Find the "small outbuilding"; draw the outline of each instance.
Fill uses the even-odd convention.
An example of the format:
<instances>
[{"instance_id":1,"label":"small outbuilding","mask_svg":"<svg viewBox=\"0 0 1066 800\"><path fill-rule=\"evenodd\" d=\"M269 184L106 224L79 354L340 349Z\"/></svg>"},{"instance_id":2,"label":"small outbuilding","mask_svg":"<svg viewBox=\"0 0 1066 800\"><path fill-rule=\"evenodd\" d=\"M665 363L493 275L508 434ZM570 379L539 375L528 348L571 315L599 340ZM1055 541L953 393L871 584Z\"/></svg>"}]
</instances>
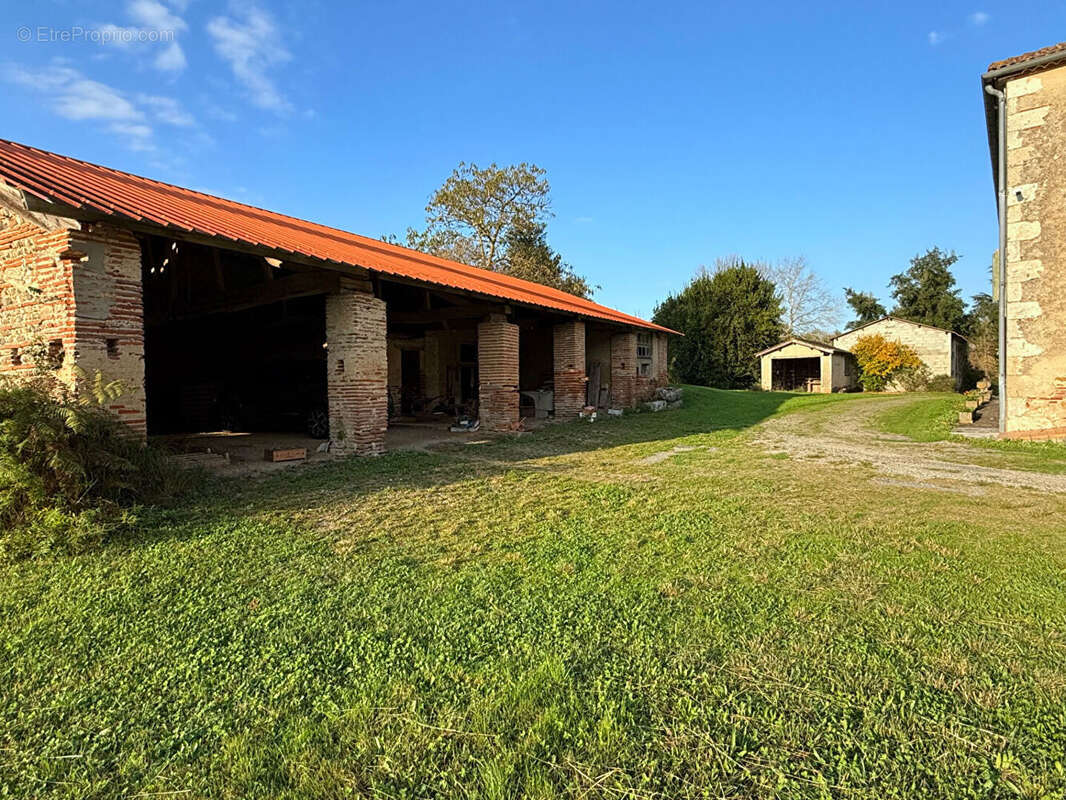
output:
<instances>
[{"instance_id":1,"label":"small outbuilding","mask_svg":"<svg viewBox=\"0 0 1066 800\"><path fill-rule=\"evenodd\" d=\"M886 316L880 319L861 325L833 338L832 343L835 347L848 351L852 350L861 337L879 335L890 341L895 341L912 349L929 370L931 376L948 375L953 379L956 389L961 389L968 365L968 340L957 332L892 316Z\"/></svg>"},{"instance_id":2,"label":"small outbuilding","mask_svg":"<svg viewBox=\"0 0 1066 800\"><path fill-rule=\"evenodd\" d=\"M761 387L768 391L804 391L816 393L827 393L850 390L856 386L857 372L855 357L849 352L829 344L793 337L758 353L761 367Z\"/></svg>"}]
</instances>

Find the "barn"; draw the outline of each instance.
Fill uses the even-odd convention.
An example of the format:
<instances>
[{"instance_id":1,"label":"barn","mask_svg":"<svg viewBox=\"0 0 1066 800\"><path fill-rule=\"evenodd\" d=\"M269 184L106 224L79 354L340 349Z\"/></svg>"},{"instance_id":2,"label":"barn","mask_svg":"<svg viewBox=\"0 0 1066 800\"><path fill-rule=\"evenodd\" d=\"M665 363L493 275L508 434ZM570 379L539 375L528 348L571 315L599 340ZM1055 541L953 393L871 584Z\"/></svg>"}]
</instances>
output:
<instances>
[{"instance_id":1,"label":"barn","mask_svg":"<svg viewBox=\"0 0 1066 800\"><path fill-rule=\"evenodd\" d=\"M377 454L386 450L389 430L399 420L447 423L465 415L490 432L514 430L523 418L574 419L584 407L632 407L666 381L668 329L568 293L358 235L0 139L0 375L16 375L47 367L78 392L98 373L125 387L111 409L141 436L222 430L299 431L327 439L338 454Z\"/></svg>"}]
</instances>

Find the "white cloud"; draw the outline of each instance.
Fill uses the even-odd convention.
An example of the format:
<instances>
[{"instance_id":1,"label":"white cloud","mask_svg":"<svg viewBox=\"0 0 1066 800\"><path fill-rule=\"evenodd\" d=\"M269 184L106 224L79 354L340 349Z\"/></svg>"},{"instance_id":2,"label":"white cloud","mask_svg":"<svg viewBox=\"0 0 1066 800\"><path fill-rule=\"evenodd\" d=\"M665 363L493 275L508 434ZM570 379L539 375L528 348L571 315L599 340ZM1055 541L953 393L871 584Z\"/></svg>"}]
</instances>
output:
<instances>
[{"instance_id":1,"label":"white cloud","mask_svg":"<svg viewBox=\"0 0 1066 800\"><path fill-rule=\"evenodd\" d=\"M143 94L138 97L139 102L149 110L155 119L162 123L180 127L192 127L196 124L191 114L184 110L179 102L173 98L162 96L145 95Z\"/></svg>"},{"instance_id":2,"label":"white cloud","mask_svg":"<svg viewBox=\"0 0 1066 800\"><path fill-rule=\"evenodd\" d=\"M185 111L177 100L164 96L142 95L133 100L119 89L89 78L77 70L63 64L30 70L15 65L2 71L5 81L21 86L39 94L59 117L76 122L95 122L103 124L104 129L122 138L131 149L139 151L155 150L153 123L192 129L196 124L192 116Z\"/></svg>"},{"instance_id":3,"label":"white cloud","mask_svg":"<svg viewBox=\"0 0 1066 800\"><path fill-rule=\"evenodd\" d=\"M207 30L212 39L216 53L229 64L235 78L245 88L252 103L262 108L277 112L291 111L291 104L278 89L269 73L276 67L291 59L291 54L285 49L276 23L269 13L253 5L234 6L230 7L232 16L214 18L208 23Z\"/></svg>"},{"instance_id":4,"label":"white cloud","mask_svg":"<svg viewBox=\"0 0 1066 800\"><path fill-rule=\"evenodd\" d=\"M179 44L175 41L167 45L156 57L153 63L156 68L162 71L169 72L179 72L187 66L187 61L184 52Z\"/></svg>"},{"instance_id":5,"label":"white cloud","mask_svg":"<svg viewBox=\"0 0 1066 800\"><path fill-rule=\"evenodd\" d=\"M174 73L179 72L187 66L187 60L178 39L179 34L187 31L188 26L184 19L172 12L170 8L157 0L131 0L127 6L127 12L135 24L130 25L104 24L98 27L105 33L104 41L121 49L156 53L151 65L160 71ZM181 11L184 7L184 3L173 3Z\"/></svg>"},{"instance_id":6,"label":"white cloud","mask_svg":"<svg viewBox=\"0 0 1066 800\"><path fill-rule=\"evenodd\" d=\"M968 19L971 24L977 26L983 26L990 20L990 16L987 12L981 11L976 11L969 16Z\"/></svg>"},{"instance_id":7,"label":"white cloud","mask_svg":"<svg viewBox=\"0 0 1066 800\"><path fill-rule=\"evenodd\" d=\"M929 44L933 46L941 44L947 37L947 35L941 32L935 31L930 31L927 36Z\"/></svg>"},{"instance_id":8,"label":"white cloud","mask_svg":"<svg viewBox=\"0 0 1066 800\"><path fill-rule=\"evenodd\" d=\"M178 32L187 30L187 25L184 20L171 12L167 7L157 0L131 0L127 7L127 11L141 27L149 30Z\"/></svg>"}]
</instances>

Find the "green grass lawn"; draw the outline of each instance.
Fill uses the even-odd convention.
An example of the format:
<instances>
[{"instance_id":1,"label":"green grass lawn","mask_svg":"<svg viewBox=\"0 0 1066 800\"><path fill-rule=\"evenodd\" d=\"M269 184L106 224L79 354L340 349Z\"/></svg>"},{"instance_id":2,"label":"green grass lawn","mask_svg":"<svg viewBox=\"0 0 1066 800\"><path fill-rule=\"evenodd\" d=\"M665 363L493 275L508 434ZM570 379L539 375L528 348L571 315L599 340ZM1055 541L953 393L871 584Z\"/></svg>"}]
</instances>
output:
<instances>
[{"instance_id":1,"label":"green grass lawn","mask_svg":"<svg viewBox=\"0 0 1066 800\"><path fill-rule=\"evenodd\" d=\"M908 403L887 409L877 417L880 430L907 436L917 441L930 442L953 440L964 441L961 437L951 435L957 423L957 413L965 409L965 398L959 394L938 393L913 396ZM1059 474L1066 473L1066 444L1058 442L1032 442L1013 440L969 440L972 446L996 453L1010 454L1012 468ZM995 463L974 454L974 463Z\"/></svg>"},{"instance_id":2,"label":"green grass lawn","mask_svg":"<svg viewBox=\"0 0 1066 800\"><path fill-rule=\"evenodd\" d=\"M0 565L0 797L318 798L1061 797L1066 787L1066 503L1059 497L993 487L985 498L878 484L872 466L801 462L755 447L751 427L775 415L883 401L879 398L688 390L684 410L560 426L513 440L298 469L253 483L223 484L180 508L146 513L137 534L89 554ZM923 421L932 398L918 397L913 419Z\"/></svg>"},{"instance_id":3,"label":"green grass lawn","mask_svg":"<svg viewBox=\"0 0 1066 800\"><path fill-rule=\"evenodd\" d=\"M958 424L958 412L965 410L965 396L953 393L937 393L913 397L910 402L889 408L879 415L878 420L880 428L887 432L905 435L914 440L924 442L950 440L952 428Z\"/></svg>"}]
</instances>

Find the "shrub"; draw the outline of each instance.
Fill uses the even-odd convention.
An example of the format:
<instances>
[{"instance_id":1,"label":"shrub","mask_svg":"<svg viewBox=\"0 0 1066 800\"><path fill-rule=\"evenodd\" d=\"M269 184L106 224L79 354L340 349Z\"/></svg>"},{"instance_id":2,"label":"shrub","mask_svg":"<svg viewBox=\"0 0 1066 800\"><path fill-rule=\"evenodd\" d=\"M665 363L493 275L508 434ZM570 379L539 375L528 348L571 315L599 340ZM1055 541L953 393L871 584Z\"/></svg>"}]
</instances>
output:
<instances>
[{"instance_id":1,"label":"shrub","mask_svg":"<svg viewBox=\"0 0 1066 800\"><path fill-rule=\"evenodd\" d=\"M103 383L99 375L91 385L90 399L79 399L62 387L54 377L41 375L27 382L0 381L0 559L19 558L52 550L78 551L100 542L135 519L129 510L138 504L158 501L189 487L191 476L170 463L162 452L146 445L98 404L114 398L119 387Z\"/></svg>"},{"instance_id":2,"label":"shrub","mask_svg":"<svg viewBox=\"0 0 1066 800\"><path fill-rule=\"evenodd\" d=\"M918 392L927 390L932 380L931 374L928 368L923 362L916 367L906 367L899 369L892 379L893 383L905 392Z\"/></svg>"},{"instance_id":3,"label":"shrub","mask_svg":"<svg viewBox=\"0 0 1066 800\"><path fill-rule=\"evenodd\" d=\"M859 365L859 381L865 391L882 391L904 371L911 370L916 371L925 366L913 349L898 342L887 340L881 335L860 336L852 350Z\"/></svg>"},{"instance_id":4,"label":"shrub","mask_svg":"<svg viewBox=\"0 0 1066 800\"><path fill-rule=\"evenodd\" d=\"M942 374L934 377L929 381L927 387L928 391L937 392L956 392L956 381L951 375Z\"/></svg>"}]
</instances>

